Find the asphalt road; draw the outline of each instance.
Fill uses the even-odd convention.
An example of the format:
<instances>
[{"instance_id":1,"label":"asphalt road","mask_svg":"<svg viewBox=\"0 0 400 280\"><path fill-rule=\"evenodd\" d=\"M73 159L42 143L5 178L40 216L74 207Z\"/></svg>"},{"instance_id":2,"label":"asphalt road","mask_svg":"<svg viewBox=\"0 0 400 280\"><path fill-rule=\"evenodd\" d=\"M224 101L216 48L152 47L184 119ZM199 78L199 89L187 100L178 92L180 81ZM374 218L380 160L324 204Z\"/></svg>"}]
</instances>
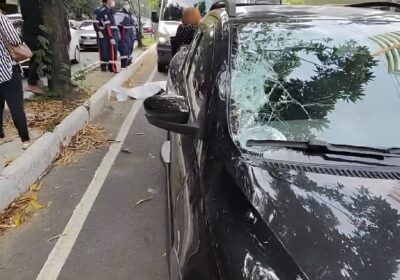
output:
<instances>
[{"instance_id":1,"label":"asphalt road","mask_svg":"<svg viewBox=\"0 0 400 280\"><path fill-rule=\"evenodd\" d=\"M53 202L48 209L38 211L27 223L0 236L0 279L5 280L59 279L108 280L113 279L162 280L167 279L167 261L165 255L165 228L166 196L165 171L159 155L162 143L166 138L166 132L149 125L145 119L141 101L128 101L112 104L97 121L106 128L109 139L126 139L120 142L115 142L112 147L100 150L84 157L75 165L54 167L43 179L44 185L39 194L39 200L43 203ZM136 83L165 80L167 76L156 73L155 52L135 75Z\"/></svg>"},{"instance_id":2,"label":"asphalt road","mask_svg":"<svg viewBox=\"0 0 400 280\"><path fill-rule=\"evenodd\" d=\"M71 66L71 72L74 73L81 70L89 65L98 61L99 60L99 56L98 52L91 50L82 50L81 53L81 59L79 64L75 64Z\"/></svg>"}]
</instances>

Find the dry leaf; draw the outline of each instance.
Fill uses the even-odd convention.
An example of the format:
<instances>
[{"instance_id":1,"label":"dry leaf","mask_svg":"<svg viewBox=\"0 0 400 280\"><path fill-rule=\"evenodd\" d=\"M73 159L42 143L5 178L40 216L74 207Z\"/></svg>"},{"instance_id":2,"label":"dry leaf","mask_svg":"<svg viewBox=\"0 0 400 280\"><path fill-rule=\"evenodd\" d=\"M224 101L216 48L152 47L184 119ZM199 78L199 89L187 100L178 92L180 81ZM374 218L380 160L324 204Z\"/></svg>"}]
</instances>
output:
<instances>
[{"instance_id":1,"label":"dry leaf","mask_svg":"<svg viewBox=\"0 0 400 280\"><path fill-rule=\"evenodd\" d=\"M9 159L5 161L5 167L9 166L12 162L14 162L16 158L11 158L13 159Z\"/></svg>"},{"instance_id":2,"label":"dry leaf","mask_svg":"<svg viewBox=\"0 0 400 280\"><path fill-rule=\"evenodd\" d=\"M51 241L59 238L63 236L65 236L68 234L66 233L62 233L64 234L60 234L52 237L45 241L47 242L44 243L47 243Z\"/></svg>"},{"instance_id":3,"label":"dry leaf","mask_svg":"<svg viewBox=\"0 0 400 280\"><path fill-rule=\"evenodd\" d=\"M32 185L31 186L29 189L31 192L35 191L39 191L42 187L43 186L43 182L38 182Z\"/></svg>"},{"instance_id":4,"label":"dry leaf","mask_svg":"<svg viewBox=\"0 0 400 280\"><path fill-rule=\"evenodd\" d=\"M30 203L31 206L35 209L43 209L47 207L43 205L34 200L33 199Z\"/></svg>"},{"instance_id":5,"label":"dry leaf","mask_svg":"<svg viewBox=\"0 0 400 280\"><path fill-rule=\"evenodd\" d=\"M47 206L46 208L48 208L52 205L53 201L50 201Z\"/></svg>"},{"instance_id":6,"label":"dry leaf","mask_svg":"<svg viewBox=\"0 0 400 280\"><path fill-rule=\"evenodd\" d=\"M142 199L137 202L136 205L137 206L145 202L149 201L153 199L153 197L147 197L149 198Z\"/></svg>"},{"instance_id":7,"label":"dry leaf","mask_svg":"<svg viewBox=\"0 0 400 280\"><path fill-rule=\"evenodd\" d=\"M88 152L94 151L109 144L105 136L105 129L99 126L87 124L84 128L77 133L72 139L69 145L62 150L56 162L56 165L68 165L72 163L76 162L79 157Z\"/></svg>"},{"instance_id":8,"label":"dry leaf","mask_svg":"<svg viewBox=\"0 0 400 280\"><path fill-rule=\"evenodd\" d=\"M20 226L23 222L22 216L19 214L17 214L14 218L14 222L15 226Z\"/></svg>"},{"instance_id":9,"label":"dry leaf","mask_svg":"<svg viewBox=\"0 0 400 280\"><path fill-rule=\"evenodd\" d=\"M122 151L120 152L127 153L132 154L132 153L129 149L125 148L120 150Z\"/></svg>"}]
</instances>

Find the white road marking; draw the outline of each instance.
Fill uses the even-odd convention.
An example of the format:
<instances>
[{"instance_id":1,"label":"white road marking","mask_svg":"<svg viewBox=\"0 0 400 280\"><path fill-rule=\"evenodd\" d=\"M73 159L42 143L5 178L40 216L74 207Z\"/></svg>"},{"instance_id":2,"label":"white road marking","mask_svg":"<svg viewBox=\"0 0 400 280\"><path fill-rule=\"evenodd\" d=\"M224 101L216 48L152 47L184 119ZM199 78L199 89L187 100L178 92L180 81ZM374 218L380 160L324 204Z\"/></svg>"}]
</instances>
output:
<instances>
[{"instance_id":1,"label":"white road marking","mask_svg":"<svg viewBox=\"0 0 400 280\"><path fill-rule=\"evenodd\" d=\"M59 239L49 255L47 260L36 279L37 280L56 280L70 253L74 245L88 215L112 167L117 157L128 134L129 130L132 125L137 113L142 105L143 101L136 101L132 107L128 115L125 119L118 133L115 143L111 144L107 153L102 160L101 163L97 169L92 180L78 205L76 207L69 221ZM150 82L153 80L156 73L156 67L149 77L146 82Z\"/></svg>"}]
</instances>

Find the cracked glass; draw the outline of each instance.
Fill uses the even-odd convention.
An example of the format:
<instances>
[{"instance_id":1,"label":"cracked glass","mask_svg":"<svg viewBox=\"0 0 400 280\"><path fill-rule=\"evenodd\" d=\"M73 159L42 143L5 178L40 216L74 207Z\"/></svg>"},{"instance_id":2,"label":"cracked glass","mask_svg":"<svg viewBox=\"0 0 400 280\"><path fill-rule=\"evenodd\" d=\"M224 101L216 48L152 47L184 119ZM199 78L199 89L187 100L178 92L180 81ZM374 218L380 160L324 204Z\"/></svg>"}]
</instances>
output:
<instances>
[{"instance_id":1,"label":"cracked glass","mask_svg":"<svg viewBox=\"0 0 400 280\"><path fill-rule=\"evenodd\" d=\"M400 23L364 22L324 19L326 20L299 20L291 22L251 22L234 24L232 32L231 83L230 110L231 128L234 139L243 147L248 139L305 141L313 139L325 140L329 143L379 147L399 147L400 133L400 85L397 71L400 61L392 59L399 56L399 49L392 46L400 41L400 36L396 38L393 34L400 33ZM391 38L389 44L384 38ZM376 38L382 38L379 43Z\"/></svg>"}]
</instances>

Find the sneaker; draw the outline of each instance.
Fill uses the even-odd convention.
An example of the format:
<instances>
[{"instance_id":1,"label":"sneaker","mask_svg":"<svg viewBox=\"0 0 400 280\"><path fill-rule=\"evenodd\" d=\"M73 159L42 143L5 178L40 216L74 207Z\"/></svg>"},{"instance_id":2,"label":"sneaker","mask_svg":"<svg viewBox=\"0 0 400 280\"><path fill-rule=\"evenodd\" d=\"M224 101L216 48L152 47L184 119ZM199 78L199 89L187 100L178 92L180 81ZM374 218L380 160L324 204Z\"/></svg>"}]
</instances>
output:
<instances>
[{"instance_id":1,"label":"sneaker","mask_svg":"<svg viewBox=\"0 0 400 280\"><path fill-rule=\"evenodd\" d=\"M33 141L31 140L27 141L26 141L22 143L22 148L23 150L27 150L33 143Z\"/></svg>"}]
</instances>

